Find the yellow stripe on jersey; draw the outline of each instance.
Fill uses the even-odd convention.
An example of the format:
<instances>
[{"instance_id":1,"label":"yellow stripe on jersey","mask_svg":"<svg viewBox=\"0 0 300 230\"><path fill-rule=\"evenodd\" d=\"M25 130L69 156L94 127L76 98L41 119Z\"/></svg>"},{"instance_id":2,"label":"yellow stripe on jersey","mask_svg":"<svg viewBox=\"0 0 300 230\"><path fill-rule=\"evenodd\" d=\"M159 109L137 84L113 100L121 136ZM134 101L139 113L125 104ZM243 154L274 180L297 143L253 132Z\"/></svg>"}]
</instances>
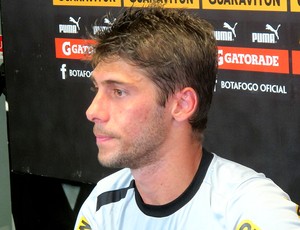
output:
<instances>
[{"instance_id":1,"label":"yellow stripe on jersey","mask_svg":"<svg viewBox=\"0 0 300 230\"><path fill-rule=\"evenodd\" d=\"M76 230L91 230L91 228L88 222L85 217L81 217L80 222L79 222L77 227Z\"/></svg>"},{"instance_id":2,"label":"yellow stripe on jersey","mask_svg":"<svg viewBox=\"0 0 300 230\"><path fill-rule=\"evenodd\" d=\"M249 220L244 220L240 223L239 223L236 229L237 230L261 230L260 228L251 221Z\"/></svg>"}]
</instances>

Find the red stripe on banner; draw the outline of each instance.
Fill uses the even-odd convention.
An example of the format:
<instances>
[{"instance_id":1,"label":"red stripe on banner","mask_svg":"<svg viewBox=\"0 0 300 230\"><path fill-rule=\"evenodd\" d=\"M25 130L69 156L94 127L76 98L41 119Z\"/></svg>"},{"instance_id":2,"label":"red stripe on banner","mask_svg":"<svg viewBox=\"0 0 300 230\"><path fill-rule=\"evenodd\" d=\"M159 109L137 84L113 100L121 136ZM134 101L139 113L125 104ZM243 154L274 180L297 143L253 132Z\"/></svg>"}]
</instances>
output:
<instances>
[{"instance_id":1,"label":"red stripe on banner","mask_svg":"<svg viewBox=\"0 0 300 230\"><path fill-rule=\"evenodd\" d=\"M253 71L260 72L281 73L288 74L289 72L289 65L288 50L267 49L251 48L227 47L218 46L219 62L219 69L232 70Z\"/></svg>"},{"instance_id":2,"label":"red stripe on banner","mask_svg":"<svg viewBox=\"0 0 300 230\"><path fill-rule=\"evenodd\" d=\"M77 39L59 38L55 38L56 56L56 58L73 59L89 59L92 49L92 45L96 42L93 40Z\"/></svg>"},{"instance_id":3,"label":"red stripe on banner","mask_svg":"<svg viewBox=\"0 0 300 230\"><path fill-rule=\"evenodd\" d=\"M300 51L292 51L292 73L295 74L300 74Z\"/></svg>"}]
</instances>

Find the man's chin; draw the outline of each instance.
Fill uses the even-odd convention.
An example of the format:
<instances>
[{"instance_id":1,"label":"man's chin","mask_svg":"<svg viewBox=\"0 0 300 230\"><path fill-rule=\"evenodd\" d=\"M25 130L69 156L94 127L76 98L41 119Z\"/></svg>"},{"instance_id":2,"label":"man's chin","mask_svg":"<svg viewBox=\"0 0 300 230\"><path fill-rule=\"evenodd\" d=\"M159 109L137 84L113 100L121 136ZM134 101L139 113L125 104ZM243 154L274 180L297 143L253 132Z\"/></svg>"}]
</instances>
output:
<instances>
[{"instance_id":1,"label":"man's chin","mask_svg":"<svg viewBox=\"0 0 300 230\"><path fill-rule=\"evenodd\" d=\"M99 154L98 155L98 161L102 167L117 169L124 168L124 166L118 162L114 161L113 159L109 159L105 158Z\"/></svg>"}]
</instances>

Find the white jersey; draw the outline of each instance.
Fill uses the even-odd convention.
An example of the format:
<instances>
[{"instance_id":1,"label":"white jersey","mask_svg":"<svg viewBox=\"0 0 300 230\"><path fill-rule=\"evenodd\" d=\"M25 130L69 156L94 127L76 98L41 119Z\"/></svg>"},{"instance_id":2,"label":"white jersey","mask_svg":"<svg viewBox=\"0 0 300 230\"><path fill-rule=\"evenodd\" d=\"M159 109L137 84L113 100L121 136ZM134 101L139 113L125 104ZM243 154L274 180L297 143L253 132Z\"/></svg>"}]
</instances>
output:
<instances>
[{"instance_id":1,"label":"white jersey","mask_svg":"<svg viewBox=\"0 0 300 230\"><path fill-rule=\"evenodd\" d=\"M220 157L204 150L203 156L197 173L191 184L183 194L171 203L159 206L148 205L143 202L135 186L135 182L129 169L123 169L99 181L94 189L81 208L74 229L79 230L91 229L96 230L162 230L293 230L300 229L300 213L299 206L290 201L289 197L276 185L262 174L257 173L251 169Z\"/></svg>"}]
</instances>

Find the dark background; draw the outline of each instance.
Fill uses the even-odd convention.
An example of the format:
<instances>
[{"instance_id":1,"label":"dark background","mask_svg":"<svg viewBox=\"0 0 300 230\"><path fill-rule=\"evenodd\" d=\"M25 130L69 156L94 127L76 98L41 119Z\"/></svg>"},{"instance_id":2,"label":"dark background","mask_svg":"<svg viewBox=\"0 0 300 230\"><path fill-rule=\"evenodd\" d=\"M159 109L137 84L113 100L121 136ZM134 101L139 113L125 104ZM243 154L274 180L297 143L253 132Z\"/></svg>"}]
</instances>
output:
<instances>
[{"instance_id":1,"label":"dark background","mask_svg":"<svg viewBox=\"0 0 300 230\"><path fill-rule=\"evenodd\" d=\"M52 1L38 0L1 0L5 71L7 86L7 100L9 104L8 121L12 193L12 205L16 228L23 229L72 229L78 209L97 181L113 171L99 166L97 159L97 151L92 131L92 124L86 120L85 111L92 99L92 95L89 91L90 80L86 78L73 78L61 79L60 66L65 63L75 69L90 69L89 65L79 60L55 59L55 38L85 38L94 20L102 18L108 11L119 12L119 8L93 7L73 7L53 6ZM266 174L288 193L295 202L300 203L300 173L299 169L300 155L300 75L220 70L207 130L205 134L205 147L221 156L236 161ZM300 50L299 42L300 34L293 28L299 28L299 14L286 12L255 12L199 10L195 11L220 28L224 21L233 22L238 21L240 26L237 30L239 37L232 43L219 42L220 46L267 48L293 50ZM287 95L221 89L220 84L222 80L284 85L288 91ZM260 26L267 23L282 24L280 39L276 45L250 43L246 38L248 33L261 30ZM79 34L58 34L58 24L68 23L69 16L81 17L82 28ZM74 210L69 207L61 183L67 183L81 188L78 200Z\"/></svg>"}]
</instances>

